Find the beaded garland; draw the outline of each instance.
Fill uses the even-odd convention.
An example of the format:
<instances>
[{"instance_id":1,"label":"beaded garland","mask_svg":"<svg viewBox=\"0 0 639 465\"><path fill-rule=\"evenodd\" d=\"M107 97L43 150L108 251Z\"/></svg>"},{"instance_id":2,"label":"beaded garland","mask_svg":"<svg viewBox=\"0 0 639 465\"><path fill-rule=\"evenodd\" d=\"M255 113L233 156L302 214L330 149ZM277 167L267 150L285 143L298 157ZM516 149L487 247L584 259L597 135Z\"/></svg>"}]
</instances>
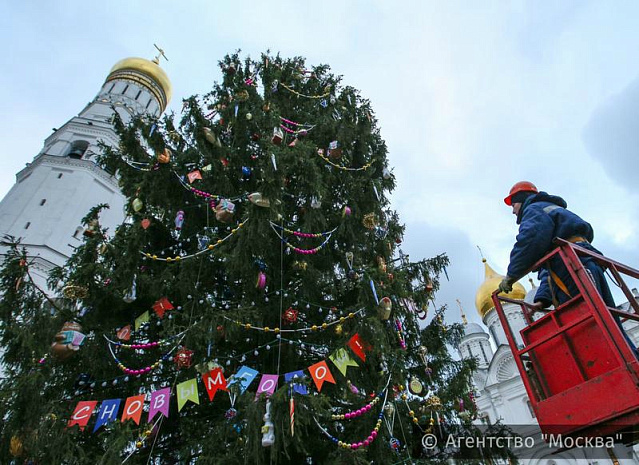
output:
<instances>
[{"instance_id":1,"label":"beaded garland","mask_svg":"<svg viewBox=\"0 0 639 465\"><path fill-rule=\"evenodd\" d=\"M359 409L348 412L344 414L331 414L331 420L348 420L356 418L372 410L373 407L379 402L380 402L382 397L385 393L383 390L379 395L376 396L373 400L363 407Z\"/></svg>"},{"instance_id":2,"label":"beaded garland","mask_svg":"<svg viewBox=\"0 0 639 465\"><path fill-rule=\"evenodd\" d=\"M308 98L313 99L319 99L327 97L330 95L330 89L326 92L324 94L318 95L306 95L296 91L285 84L284 83L280 83L281 86L290 92L300 97Z\"/></svg>"},{"instance_id":3,"label":"beaded garland","mask_svg":"<svg viewBox=\"0 0 639 465\"><path fill-rule=\"evenodd\" d=\"M275 233L276 233L284 245L291 250L295 251L297 253L306 255L315 254L324 248L330 239L332 234L337 228L336 228L331 231L317 235L317 234L300 233L288 230L285 230L281 227L271 222L270 224ZM289 243L287 238L283 237L276 229L284 230L299 237L325 237L325 240L318 246L314 248L310 249L302 249L294 246Z\"/></svg>"},{"instance_id":4,"label":"beaded garland","mask_svg":"<svg viewBox=\"0 0 639 465\"><path fill-rule=\"evenodd\" d=\"M205 249L189 255L183 257L179 256L163 258L153 254L141 251L140 252L142 255L155 261L167 262L169 263L174 262L178 262L184 260L190 259L200 255L204 253L212 251L226 241L240 230L246 223L249 220L247 219L238 224L237 227L230 231L232 232L222 239L218 239L215 244L209 244Z\"/></svg>"},{"instance_id":5,"label":"beaded garland","mask_svg":"<svg viewBox=\"0 0 639 465\"><path fill-rule=\"evenodd\" d=\"M244 323L240 321L232 319L226 316L223 317L227 320L230 321L243 328L249 330L249 329L266 332L273 332L277 334L281 333L304 332L324 330L334 325L343 323L348 319L353 319L357 314L363 313L364 309L357 310L359 311L349 313L346 317L341 317L338 319L329 323L324 323L320 325L313 325L309 327L294 329L282 329L278 327L273 328L256 326L249 323Z\"/></svg>"},{"instance_id":6,"label":"beaded garland","mask_svg":"<svg viewBox=\"0 0 639 465\"><path fill-rule=\"evenodd\" d=\"M341 165L339 165L335 163L321 153L316 153L326 162L332 166L338 169L346 171L363 171L368 169L374 162L374 160L372 160L368 163L359 168L351 168Z\"/></svg>"}]
</instances>

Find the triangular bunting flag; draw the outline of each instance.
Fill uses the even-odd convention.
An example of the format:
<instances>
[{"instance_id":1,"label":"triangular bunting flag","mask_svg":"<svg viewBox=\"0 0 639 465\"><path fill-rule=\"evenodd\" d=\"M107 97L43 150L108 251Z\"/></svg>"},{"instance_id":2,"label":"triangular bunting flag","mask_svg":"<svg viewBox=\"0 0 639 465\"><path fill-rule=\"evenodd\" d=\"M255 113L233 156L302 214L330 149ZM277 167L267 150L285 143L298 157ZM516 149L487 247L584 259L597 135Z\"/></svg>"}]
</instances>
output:
<instances>
[{"instance_id":1,"label":"triangular bunting flag","mask_svg":"<svg viewBox=\"0 0 639 465\"><path fill-rule=\"evenodd\" d=\"M177 391L178 411L180 411L188 400L196 404L199 404L199 395L197 385L196 378L185 381L177 385Z\"/></svg>"},{"instance_id":2,"label":"triangular bunting flag","mask_svg":"<svg viewBox=\"0 0 639 465\"><path fill-rule=\"evenodd\" d=\"M152 308L159 318L163 318L164 314L166 311L174 309L174 307L171 303L166 297L162 297L162 298L155 302L152 306Z\"/></svg>"},{"instance_id":3,"label":"triangular bunting flag","mask_svg":"<svg viewBox=\"0 0 639 465\"><path fill-rule=\"evenodd\" d=\"M96 401L79 401L74 411L74 412L69 420L67 427L70 427L74 425L79 425L81 430L84 430L98 402Z\"/></svg>"},{"instance_id":4,"label":"triangular bunting flag","mask_svg":"<svg viewBox=\"0 0 639 465\"><path fill-rule=\"evenodd\" d=\"M93 432L95 432L103 425L111 422L116 420L118 412L121 399L110 399L102 402L100 410L97 416L96 423L94 427Z\"/></svg>"},{"instance_id":5,"label":"triangular bunting flag","mask_svg":"<svg viewBox=\"0 0 639 465\"><path fill-rule=\"evenodd\" d=\"M337 367L342 374L346 376L347 367L351 366L358 367L357 363L355 362L349 354L344 348L340 348L335 351L329 358Z\"/></svg>"},{"instance_id":6,"label":"triangular bunting flag","mask_svg":"<svg viewBox=\"0 0 639 465\"><path fill-rule=\"evenodd\" d=\"M358 333L357 333L351 337L347 344L351 349L362 361L366 361L366 356L365 352L373 349L369 344L362 340Z\"/></svg>"},{"instance_id":7,"label":"triangular bunting flag","mask_svg":"<svg viewBox=\"0 0 639 465\"><path fill-rule=\"evenodd\" d=\"M124 408L123 414L121 420L122 423L128 419L132 419L138 425L139 425L144 404L145 394L134 396L127 398Z\"/></svg>"},{"instance_id":8,"label":"triangular bunting flag","mask_svg":"<svg viewBox=\"0 0 639 465\"><path fill-rule=\"evenodd\" d=\"M324 360L308 367L308 369L315 384L320 393L324 382L329 382L335 385L335 381L325 361Z\"/></svg>"},{"instance_id":9,"label":"triangular bunting flag","mask_svg":"<svg viewBox=\"0 0 639 465\"><path fill-rule=\"evenodd\" d=\"M225 378L221 368L213 368L210 372L206 373L202 376L202 380L209 396L210 401L214 401L213 400L217 391L218 390L228 391L227 386L227 382Z\"/></svg>"},{"instance_id":10,"label":"triangular bunting flag","mask_svg":"<svg viewBox=\"0 0 639 465\"><path fill-rule=\"evenodd\" d=\"M246 366L242 366L235 375L232 375L227 384L228 388L229 387L237 383L240 385L239 393L243 394L255 378L259 372L253 369Z\"/></svg>"},{"instance_id":11,"label":"triangular bunting flag","mask_svg":"<svg viewBox=\"0 0 639 465\"><path fill-rule=\"evenodd\" d=\"M168 387L152 392L150 399L149 412L148 423L152 422L153 419L157 413L162 413L167 419L169 416L169 410L170 388Z\"/></svg>"},{"instance_id":12,"label":"triangular bunting flag","mask_svg":"<svg viewBox=\"0 0 639 465\"><path fill-rule=\"evenodd\" d=\"M150 318L150 312L146 311L138 317L135 321L135 326L134 326L136 331L145 323L149 322Z\"/></svg>"}]
</instances>

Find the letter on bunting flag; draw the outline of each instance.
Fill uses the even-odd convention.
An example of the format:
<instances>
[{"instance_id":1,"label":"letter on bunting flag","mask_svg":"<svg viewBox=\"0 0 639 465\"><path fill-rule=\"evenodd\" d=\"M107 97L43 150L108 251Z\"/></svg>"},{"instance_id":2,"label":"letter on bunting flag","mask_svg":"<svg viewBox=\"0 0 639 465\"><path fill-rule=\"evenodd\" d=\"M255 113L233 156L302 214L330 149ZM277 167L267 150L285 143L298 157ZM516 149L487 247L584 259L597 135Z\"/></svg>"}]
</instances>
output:
<instances>
[{"instance_id":1,"label":"letter on bunting flag","mask_svg":"<svg viewBox=\"0 0 639 465\"><path fill-rule=\"evenodd\" d=\"M227 382L225 378L221 368L213 368L210 372L206 373L202 376L202 380L209 396L210 401L214 401L213 400L217 391L218 390L228 391L227 386Z\"/></svg>"},{"instance_id":2,"label":"letter on bunting flag","mask_svg":"<svg viewBox=\"0 0 639 465\"><path fill-rule=\"evenodd\" d=\"M180 411L188 400L199 405L199 395L197 385L196 378L185 381L177 385L177 391L178 411Z\"/></svg>"},{"instance_id":3,"label":"letter on bunting flag","mask_svg":"<svg viewBox=\"0 0 639 465\"><path fill-rule=\"evenodd\" d=\"M239 382L240 388L240 394L243 394L258 374L258 371L253 369L246 366L241 366L237 373L231 376L228 382L227 386L229 387Z\"/></svg>"},{"instance_id":4,"label":"letter on bunting flag","mask_svg":"<svg viewBox=\"0 0 639 465\"><path fill-rule=\"evenodd\" d=\"M329 382L335 385L335 381L326 363L327 362L323 360L309 367L308 369L315 384L320 393L324 382Z\"/></svg>"},{"instance_id":5,"label":"letter on bunting flag","mask_svg":"<svg viewBox=\"0 0 639 465\"><path fill-rule=\"evenodd\" d=\"M285 383L289 383L293 380L292 387L294 393L298 393L302 395L308 395L308 390L307 386L298 382L294 382L295 378L301 380L306 377L302 370L291 372L284 374L284 379Z\"/></svg>"},{"instance_id":6,"label":"letter on bunting flag","mask_svg":"<svg viewBox=\"0 0 639 465\"><path fill-rule=\"evenodd\" d=\"M347 344L351 349L362 361L366 361L366 356L365 352L373 349L369 344L362 340L358 333L355 333L349 340Z\"/></svg>"},{"instance_id":7,"label":"letter on bunting flag","mask_svg":"<svg viewBox=\"0 0 639 465\"><path fill-rule=\"evenodd\" d=\"M329 358L337 367L342 374L346 376L347 367L351 366L358 367L357 363L355 362L349 354L344 348L340 348L335 351Z\"/></svg>"},{"instance_id":8,"label":"letter on bunting flag","mask_svg":"<svg viewBox=\"0 0 639 465\"><path fill-rule=\"evenodd\" d=\"M263 392L268 397L273 394L277 387L279 375L275 374L264 374L261 379L258 386L256 396L257 399Z\"/></svg>"},{"instance_id":9,"label":"letter on bunting flag","mask_svg":"<svg viewBox=\"0 0 639 465\"><path fill-rule=\"evenodd\" d=\"M134 396L127 398L121 420L122 423L128 419L133 419L136 424L139 426L144 404L145 394Z\"/></svg>"},{"instance_id":10,"label":"letter on bunting flag","mask_svg":"<svg viewBox=\"0 0 639 465\"><path fill-rule=\"evenodd\" d=\"M117 418L120 403L122 399L110 399L102 402L93 431L95 432L103 425L116 420Z\"/></svg>"},{"instance_id":11,"label":"letter on bunting flag","mask_svg":"<svg viewBox=\"0 0 639 465\"><path fill-rule=\"evenodd\" d=\"M159 412L162 413L167 419L169 416L169 411L170 389L169 387L152 392L150 398L149 413L148 422L151 423L156 414Z\"/></svg>"},{"instance_id":12,"label":"letter on bunting flag","mask_svg":"<svg viewBox=\"0 0 639 465\"><path fill-rule=\"evenodd\" d=\"M81 430L84 430L98 402L96 401L79 401L74 411L74 412L69 420L67 427L70 427L74 425L79 425Z\"/></svg>"}]
</instances>

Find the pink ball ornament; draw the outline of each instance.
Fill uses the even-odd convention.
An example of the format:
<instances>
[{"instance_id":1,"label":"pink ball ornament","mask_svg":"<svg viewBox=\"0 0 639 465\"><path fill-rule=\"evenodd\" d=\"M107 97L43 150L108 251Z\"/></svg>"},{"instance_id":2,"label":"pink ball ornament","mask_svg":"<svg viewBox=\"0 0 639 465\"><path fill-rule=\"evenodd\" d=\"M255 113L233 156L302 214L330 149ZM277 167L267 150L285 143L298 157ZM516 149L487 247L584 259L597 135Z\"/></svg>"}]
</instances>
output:
<instances>
[{"instance_id":1,"label":"pink ball ornament","mask_svg":"<svg viewBox=\"0 0 639 465\"><path fill-rule=\"evenodd\" d=\"M344 416L346 420L351 419L352 414L349 412L350 413L346 413Z\"/></svg>"},{"instance_id":2,"label":"pink ball ornament","mask_svg":"<svg viewBox=\"0 0 639 465\"><path fill-rule=\"evenodd\" d=\"M371 432L371 436L374 438L372 439L376 439L377 435L378 435L377 431L374 430Z\"/></svg>"}]
</instances>

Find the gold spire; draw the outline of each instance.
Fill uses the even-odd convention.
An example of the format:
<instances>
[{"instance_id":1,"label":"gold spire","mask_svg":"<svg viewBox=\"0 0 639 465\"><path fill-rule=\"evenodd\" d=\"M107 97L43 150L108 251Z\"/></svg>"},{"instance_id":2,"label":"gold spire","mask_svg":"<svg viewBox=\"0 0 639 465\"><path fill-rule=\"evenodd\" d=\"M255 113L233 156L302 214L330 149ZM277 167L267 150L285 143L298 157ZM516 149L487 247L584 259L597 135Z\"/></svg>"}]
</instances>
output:
<instances>
[{"instance_id":1,"label":"gold spire","mask_svg":"<svg viewBox=\"0 0 639 465\"><path fill-rule=\"evenodd\" d=\"M484 319L489 312L495 308L492 300L492 293L498 288L499 284L504 277L493 270L483 257L482 261L485 267L485 279L484 281L477 290L475 302L478 313ZM514 284L511 292L505 294L506 297L513 299L523 300L526 296L525 288L518 282Z\"/></svg>"}]
</instances>

